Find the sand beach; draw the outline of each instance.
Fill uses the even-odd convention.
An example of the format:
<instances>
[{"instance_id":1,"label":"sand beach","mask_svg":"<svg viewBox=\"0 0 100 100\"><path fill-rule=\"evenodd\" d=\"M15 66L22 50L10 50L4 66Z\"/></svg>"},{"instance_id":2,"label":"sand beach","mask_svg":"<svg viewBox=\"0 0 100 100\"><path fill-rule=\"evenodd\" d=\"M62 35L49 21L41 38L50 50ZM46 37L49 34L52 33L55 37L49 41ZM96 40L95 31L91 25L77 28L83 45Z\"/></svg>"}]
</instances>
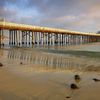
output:
<instances>
[{"instance_id":1,"label":"sand beach","mask_svg":"<svg viewBox=\"0 0 100 100\"><path fill-rule=\"evenodd\" d=\"M91 57L80 55L80 56L68 54L56 54L54 53L41 51L36 49L30 50L31 49L15 48L10 48L8 49L0 49L0 61L3 65L3 67L0 67L0 100L68 100L66 99L75 100L100 100L100 82L98 81L94 81L93 78L100 79L100 58L98 57ZM70 84L72 84L72 83L76 84L78 87L78 89L74 89L74 90L70 88ZM74 77L75 75L79 75L80 76L80 80L76 81Z\"/></svg>"}]
</instances>

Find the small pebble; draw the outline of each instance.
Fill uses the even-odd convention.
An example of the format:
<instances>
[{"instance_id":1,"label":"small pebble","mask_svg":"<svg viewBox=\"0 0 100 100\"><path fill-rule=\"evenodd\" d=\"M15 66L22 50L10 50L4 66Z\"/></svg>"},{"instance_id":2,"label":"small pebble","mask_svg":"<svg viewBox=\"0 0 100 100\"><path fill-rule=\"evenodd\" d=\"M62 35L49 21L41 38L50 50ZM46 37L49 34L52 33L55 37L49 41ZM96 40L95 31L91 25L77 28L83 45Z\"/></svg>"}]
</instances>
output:
<instances>
[{"instance_id":1,"label":"small pebble","mask_svg":"<svg viewBox=\"0 0 100 100\"><path fill-rule=\"evenodd\" d=\"M21 65L24 63L20 62Z\"/></svg>"},{"instance_id":2,"label":"small pebble","mask_svg":"<svg viewBox=\"0 0 100 100\"><path fill-rule=\"evenodd\" d=\"M72 98L69 96L65 97L68 98Z\"/></svg>"},{"instance_id":3,"label":"small pebble","mask_svg":"<svg viewBox=\"0 0 100 100\"><path fill-rule=\"evenodd\" d=\"M0 67L3 67L3 65L4 64L0 63Z\"/></svg>"},{"instance_id":4,"label":"small pebble","mask_svg":"<svg viewBox=\"0 0 100 100\"><path fill-rule=\"evenodd\" d=\"M74 75L75 79L80 80L81 79L79 75L75 75L75 77Z\"/></svg>"},{"instance_id":5,"label":"small pebble","mask_svg":"<svg viewBox=\"0 0 100 100\"><path fill-rule=\"evenodd\" d=\"M76 84L72 83L70 86L71 89L78 89L78 86Z\"/></svg>"},{"instance_id":6,"label":"small pebble","mask_svg":"<svg viewBox=\"0 0 100 100\"><path fill-rule=\"evenodd\" d=\"M100 79L94 78L93 79L95 82L99 82L100 80Z\"/></svg>"}]
</instances>

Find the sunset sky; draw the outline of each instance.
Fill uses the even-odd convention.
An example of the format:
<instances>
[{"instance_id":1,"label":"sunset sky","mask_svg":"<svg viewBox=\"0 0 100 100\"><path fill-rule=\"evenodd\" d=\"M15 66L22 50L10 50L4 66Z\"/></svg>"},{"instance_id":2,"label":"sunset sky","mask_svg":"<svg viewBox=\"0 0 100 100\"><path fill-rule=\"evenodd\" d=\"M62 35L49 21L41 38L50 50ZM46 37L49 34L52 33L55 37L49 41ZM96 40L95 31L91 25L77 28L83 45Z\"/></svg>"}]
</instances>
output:
<instances>
[{"instance_id":1,"label":"sunset sky","mask_svg":"<svg viewBox=\"0 0 100 100\"><path fill-rule=\"evenodd\" d=\"M43 26L53 27L57 28L61 28L69 30L77 31L90 32L95 32L100 31L100 0L0 0L0 18L4 18L7 20L5 21L14 22L28 24Z\"/></svg>"}]
</instances>

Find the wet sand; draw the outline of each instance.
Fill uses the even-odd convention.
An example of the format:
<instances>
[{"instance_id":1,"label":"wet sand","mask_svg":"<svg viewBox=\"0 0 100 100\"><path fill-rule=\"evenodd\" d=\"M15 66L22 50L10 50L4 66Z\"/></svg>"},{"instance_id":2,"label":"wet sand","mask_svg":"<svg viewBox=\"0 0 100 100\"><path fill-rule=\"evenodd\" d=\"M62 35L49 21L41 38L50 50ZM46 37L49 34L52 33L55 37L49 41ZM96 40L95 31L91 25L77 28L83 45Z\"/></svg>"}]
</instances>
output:
<instances>
[{"instance_id":1,"label":"wet sand","mask_svg":"<svg viewBox=\"0 0 100 100\"><path fill-rule=\"evenodd\" d=\"M82 79L80 83L76 83L73 77L75 76L76 72L72 72L68 71L64 72L57 72L53 71L47 72L35 72L31 73L27 71L23 72L20 72L20 75L15 74L8 71L4 68L0 69L0 89L0 100L63 100L61 99L65 100L67 99L66 96L71 96L70 100L100 100L100 94L99 96L100 90L100 84L99 82L95 82L91 79L95 77L96 77L100 78L100 74L95 73L82 73L78 72L76 73L78 74L80 75ZM74 90L73 93L74 94L71 94L72 90L70 88L70 84L73 83L78 84L79 88L78 90Z\"/></svg>"},{"instance_id":2,"label":"wet sand","mask_svg":"<svg viewBox=\"0 0 100 100\"><path fill-rule=\"evenodd\" d=\"M40 52L40 53L36 51L31 51L19 49L10 49L6 50L0 50L0 62L2 62L4 66L0 68L0 100L64 100L68 99L73 100L100 100L100 82L96 82L92 79L95 78L100 79L100 67L99 58L94 59L96 58L81 57L66 55L62 55ZM71 90L70 85L71 83L75 83L80 88L76 90ZM76 74L80 75L81 79L82 80L77 81L74 79L74 75L76 75ZM69 96L72 98L67 98L65 97ZM22 64L19 63L22 62Z\"/></svg>"},{"instance_id":3,"label":"wet sand","mask_svg":"<svg viewBox=\"0 0 100 100\"><path fill-rule=\"evenodd\" d=\"M100 42L96 43L91 43L85 44L81 45L83 44L78 45L68 46L58 47L58 49L68 50L72 50L85 51L89 51L96 52L100 52Z\"/></svg>"}]
</instances>

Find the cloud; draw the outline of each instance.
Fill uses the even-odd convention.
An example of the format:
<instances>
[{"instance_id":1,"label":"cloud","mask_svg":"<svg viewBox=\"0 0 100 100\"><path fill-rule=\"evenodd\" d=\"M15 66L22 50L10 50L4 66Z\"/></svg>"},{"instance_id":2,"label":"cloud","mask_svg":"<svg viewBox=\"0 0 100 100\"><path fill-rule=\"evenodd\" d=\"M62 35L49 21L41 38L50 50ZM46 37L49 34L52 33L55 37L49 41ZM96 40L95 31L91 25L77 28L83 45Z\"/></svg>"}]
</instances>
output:
<instances>
[{"instance_id":1,"label":"cloud","mask_svg":"<svg viewBox=\"0 0 100 100\"><path fill-rule=\"evenodd\" d=\"M94 31L99 30L100 27L97 26L100 26L100 9L99 4L94 5L96 4L93 5L86 10L88 11L84 11L86 12L79 14L81 15L77 17L79 17L78 20L73 23L74 26L77 26L86 27L92 31L94 30L96 30Z\"/></svg>"},{"instance_id":2,"label":"cloud","mask_svg":"<svg viewBox=\"0 0 100 100\"><path fill-rule=\"evenodd\" d=\"M16 10L13 10L12 8L12 10L4 8L3 6L0 10L0 17L2 18L6 18L7 21L10 17L12 20L13 17L17 15L17 14Z\"/></svg>"},{"instance_id":3,"label":"cloud","mask_svg":"<svg viewBox=\"0 0 100 100\"><path fill-rule=\"evenodd\" d=\"M17 0L0 0L0 17L4 17L9 21L21 23L32 24L46 26L52 27L56 27L68 29L74 30L85 31L94 31L99 30L100 22L100 0L20 0L20 2Z\"/></svg>"}]
</instances>

